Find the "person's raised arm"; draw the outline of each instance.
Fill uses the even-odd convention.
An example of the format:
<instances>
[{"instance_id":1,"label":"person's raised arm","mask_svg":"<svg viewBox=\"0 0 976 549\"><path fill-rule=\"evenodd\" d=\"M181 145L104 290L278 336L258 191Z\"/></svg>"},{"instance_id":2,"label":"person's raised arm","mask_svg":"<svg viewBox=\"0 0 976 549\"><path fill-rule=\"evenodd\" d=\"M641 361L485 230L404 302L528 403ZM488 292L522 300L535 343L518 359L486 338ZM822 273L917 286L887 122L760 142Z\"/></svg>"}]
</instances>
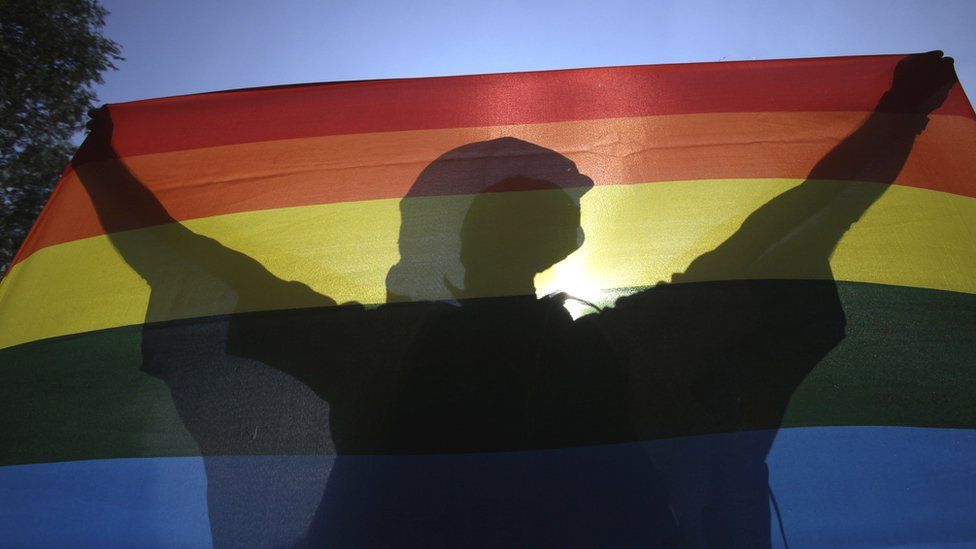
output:
<instances>
[{"instance_id":1,"label":"person's raised arm","mask_svg":"<svg viewBox=\"0 0 976 549\"><path fill-rule=\"evenodd\" d=\"M307 305L335 305L333 300L315 293L304 285L284 281L276 277L255 259L224 246L216 240L196 234L173 218L154 194L135 177L118 156L112 145L113 123L107 106L93 112L89 128L91 132L79 151L73 168L91 199L103 228L124 259L153 287L170 283L167 270L160 268L160 261L153 261L152 254L165 254L169 261L200 269L228 285L238 296L238 309L249 310L248 302L257 299L264 301L275 295L282 306L289 306L294 299ZM155 225L155 230L139 232L130 229Z\"/></svg>"},{"instance_id":2,"label":"person's raised arm","mask_svg":"<svg viewBox=\"0 0 976 549\"><path fill-rule=\"evenodd\" d=\"M258 261L211 238L197 234L172 217L157 197L133 175L121 160L112 145L113 124L108 109L104 107L93 113L91 132L75 158L73 168L90 197L105 231L122 258L151 286L146 321L165 320L174 316L224 314L262 310L333 306L335 301L314 291L305 284L281 280L272 274ZM226 343L228 353L255 359L304 379L308 374L305 363L259 343L270 336L254 337L262 332L259 315L233 315ZM306 343L307 330L284 330L289 340L276 348L301 349Z\"/></svg>"},{"instance_id":3,"label":"person's raised arm","mask_svg":"<svg viewBox=\"0 0 976 549\"><path fill-rule=\"evenodd\" d=\"M753 277L775 274L782 269L803 271L812 278L831 278L827 261L842 236L885 191L898 175L908 157L916 137L925 129L930 113L942 104L956 79L951 58L943 57L942 52L931 52L907 57L896 66L891 87L862 125L815 165L803 183L775 198L750 215L736 233L716 249L696 259L685 273L697 278L712 278L711 274Z\"/></svg>"},{"instance_id":4,"label":"person's raised arm","mask_svg":"<svg viewBox=\"0 0 976 549\"><path fill-rule=\"evenodd\" d=\"M737 398L756 403L770 398L780 404L755 408L778 411L807 372L844 337L846 321L828 260L841 237L885 191L901 171L918 134L925 129L929 113L941 105L955 81L952 60L937 52L906 57L896 67L892 85L860 127L836 146L812 168L804 182L774 198L748 216L735 233L716 248L696 258L683 273L674 275L672 283L747 280L742 284L663 285L617 300L612 328L625 335L627 345L654 358L655 368L636 369L633 379L651 379L635 383L637 407L660 400L654 386L668 383L685 389L673 391L677 408L684 402L699 402L716 422L735 417L725 401ZM797 278L820 280L826 283L766 283L770 280Z\"/></svg>"}]
</instances>

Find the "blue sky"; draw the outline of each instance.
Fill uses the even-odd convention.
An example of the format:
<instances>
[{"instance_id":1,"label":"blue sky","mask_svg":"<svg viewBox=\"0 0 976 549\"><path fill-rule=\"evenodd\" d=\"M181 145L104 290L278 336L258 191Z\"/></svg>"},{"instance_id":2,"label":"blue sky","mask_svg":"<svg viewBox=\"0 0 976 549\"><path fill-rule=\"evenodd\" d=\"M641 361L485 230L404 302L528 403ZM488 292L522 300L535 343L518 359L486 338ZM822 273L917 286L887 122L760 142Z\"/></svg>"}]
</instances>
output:
<instances>
[{"instance_id":1,"label":"blue sky","mask_svg":"<svg viewBox=\"0 0 976 549\"><path fill-rule=\"evenodd\" d=\"M941 49L956 58L960 78L968 90L976 89L976 38L971 26L976 19L976 0L944 1L855 0L815 2L721 1L665 1L605 0L600 2L548 1L452 1L404 2L356 0L342 2L308 1L102 0L110 12L106 33L121 44L126 58L98 89L101 101L114 102L232 88L319 81L464 74L621 65L908 52Z\"/></svg>"}]
</instances>

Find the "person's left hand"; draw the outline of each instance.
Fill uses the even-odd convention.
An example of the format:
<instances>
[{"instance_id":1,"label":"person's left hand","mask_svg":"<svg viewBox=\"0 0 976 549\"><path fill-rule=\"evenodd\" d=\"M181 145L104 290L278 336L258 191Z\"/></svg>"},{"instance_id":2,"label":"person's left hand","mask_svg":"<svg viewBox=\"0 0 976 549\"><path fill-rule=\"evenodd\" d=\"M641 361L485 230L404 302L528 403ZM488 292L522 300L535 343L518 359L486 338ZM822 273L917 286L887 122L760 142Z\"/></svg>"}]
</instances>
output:
<instances>
[{"instance_id":1,"label":"person's left hand","mask_svg":"<svg viewBox=\"0 0 976 549\"><path fill-rule=\"evenodd\" d=\"M89 132L75 156L74 162L78 164L89 161L111 159L117 159L118 155L112 144L112 140L114 132L114 125L107 105L99 108L89 110L88 114L90 119L86 124L86 128Z\"/></svg>"}]
</instances>

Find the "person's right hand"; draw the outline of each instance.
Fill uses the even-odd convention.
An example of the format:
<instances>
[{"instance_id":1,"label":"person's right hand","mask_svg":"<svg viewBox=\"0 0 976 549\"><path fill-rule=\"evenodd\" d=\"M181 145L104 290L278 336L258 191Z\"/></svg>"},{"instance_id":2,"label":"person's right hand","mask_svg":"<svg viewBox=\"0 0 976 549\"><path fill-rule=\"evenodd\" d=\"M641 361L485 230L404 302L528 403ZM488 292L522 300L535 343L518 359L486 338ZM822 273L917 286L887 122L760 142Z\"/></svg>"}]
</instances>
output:
<instances>
[{"instance_id":1,"label":"person's right hand","mask_svg":"<svg viewBox=\"0 0 976 549\"><path fill-rule=\"evenodd\" d=\"M950 89L957 81L952 57L945 57L942 51L937 50L908 56L899 62L895 69L892 85L879 104L877 111L928 114L943 104Z\"/></svg>"}]
</instances>

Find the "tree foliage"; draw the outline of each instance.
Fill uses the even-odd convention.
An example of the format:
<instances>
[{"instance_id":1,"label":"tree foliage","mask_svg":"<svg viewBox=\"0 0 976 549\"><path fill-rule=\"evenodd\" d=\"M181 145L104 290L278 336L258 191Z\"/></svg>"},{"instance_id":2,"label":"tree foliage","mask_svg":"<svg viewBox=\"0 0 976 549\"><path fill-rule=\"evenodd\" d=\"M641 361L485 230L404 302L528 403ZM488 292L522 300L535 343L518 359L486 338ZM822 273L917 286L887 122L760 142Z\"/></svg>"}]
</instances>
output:
<instances>
[{"instance_id":1,"label":"tree foliage","mask_svg":"<svg viewBox=\"0 0 976 549\"><path fill-rule=\"evenodd\" d=\"M94 85L102 82L101 74L108 69L115 69L114 61L121 60L119 45L101 35L107 13L95 0L0 0L0 275L4 271L43 205L74 149L70 139L82 127L87 110L93 106L95 99Z\"/></svg>"}]
</instances>

